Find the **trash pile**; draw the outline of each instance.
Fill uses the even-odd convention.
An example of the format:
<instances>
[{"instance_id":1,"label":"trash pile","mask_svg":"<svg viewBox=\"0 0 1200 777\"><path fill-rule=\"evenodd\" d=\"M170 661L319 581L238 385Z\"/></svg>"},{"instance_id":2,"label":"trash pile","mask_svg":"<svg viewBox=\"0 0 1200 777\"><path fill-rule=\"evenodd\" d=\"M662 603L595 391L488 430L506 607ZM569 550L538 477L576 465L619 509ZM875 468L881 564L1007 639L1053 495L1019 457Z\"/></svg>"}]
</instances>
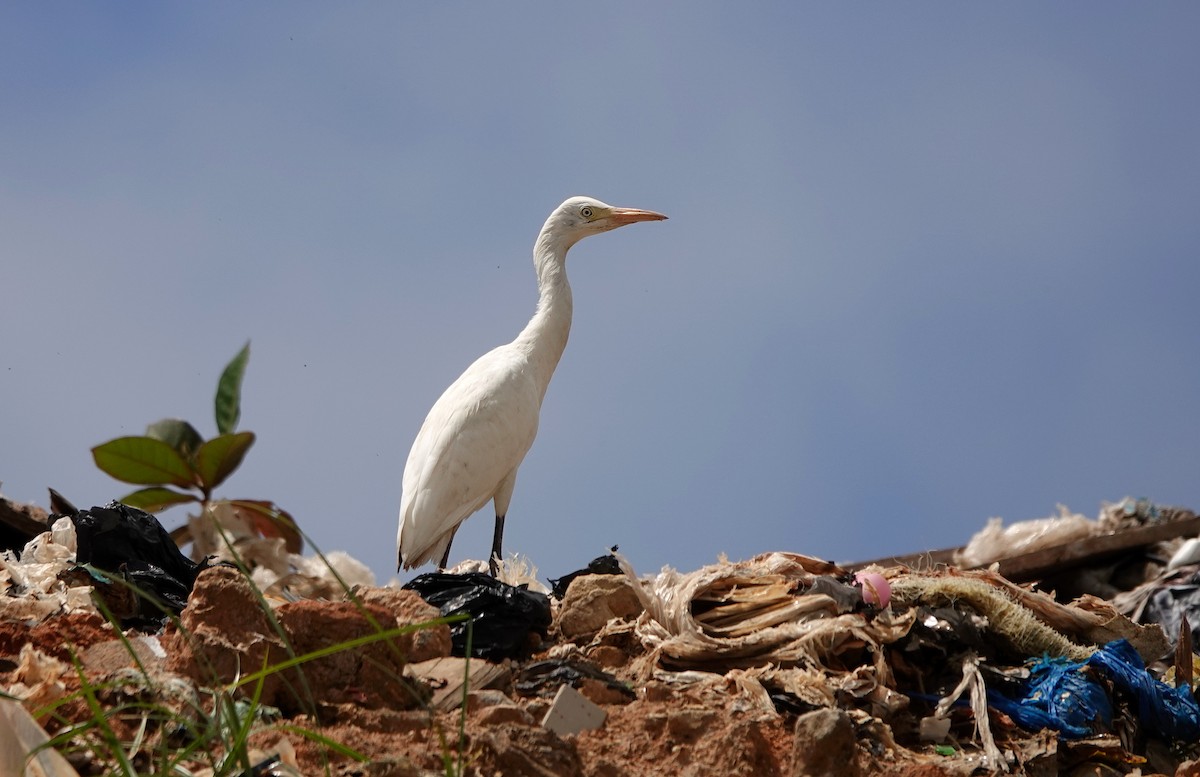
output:
<instances>
[{"instance_id":1,"label":"trash pile","mask_svg":"<svg viewBox=\"0 0 1200 777\"><path fill-rule=\"evenodd\" d=\"M507 559L497 580L474 569L420 575L402 588L374 586L347 556L340 572L323 571L282 547L257 546L252 564L225 545L225 559L186 559L152 517L118 504L53 519L19 550L0 553L0 690L22 702L0 701L0 774L12 773L13 752L30 753L45 774L119 772L121 763L149 772L169 761L192 774L528 775L566 777L637 775L806 775L1133 774L1200 775L1200 707L1194 694L1193 624L1200 624L1200 556L1195 555L1200 519L1190 511L1127 500L1105 507L1096 522L1070 513L1009 526L992 520L967 547L851 565L781 551L641 578L615 550L542 587L527 560ZM114 711L97 723L96 704Z\"/></svg>"}]
</instances>

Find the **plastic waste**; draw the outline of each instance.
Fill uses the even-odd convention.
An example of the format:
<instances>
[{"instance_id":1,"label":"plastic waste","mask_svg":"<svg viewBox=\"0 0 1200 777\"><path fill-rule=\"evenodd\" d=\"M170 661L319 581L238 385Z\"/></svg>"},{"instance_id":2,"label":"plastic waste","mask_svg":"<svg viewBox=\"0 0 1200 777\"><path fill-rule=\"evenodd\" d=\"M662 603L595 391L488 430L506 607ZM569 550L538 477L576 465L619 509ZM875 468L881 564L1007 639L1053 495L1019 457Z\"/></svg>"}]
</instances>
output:
<instances>
[{"instance_id":1,"label":"plastic waste","mask_svg":"<svg viewBox=\"0 0 1200 777\"><path fill-rule=\"evenodd\" d=\"M989 703L1011 717L1020 725L1031 730L1052 729L1069 739L1082 738L1112 727L1112 705L1104 687L1098 683L1085 662L1075 662L1068 659L1043 656L1030 667L1030 675L1024 684L1022 698L1012 699L990 689L988 695Z\"/></svg>"},{"instance_id":2,"label":"plastic waste","mask_svg":"<svg viewBox=\"0 0 1200 777\"><path fill-rule=\"evenodd\" d=\"M612 575L619 575L623 573L620 567L616 552L619 546L613 545L609 553L593 559L585 568L571 572L559 578L547 578L551 584L553 598L561 600L564 596L572 581L578 577L591 574Z\"/></svg>"},{"instance_id":3,"label":"plastic waste","mask_svg":"<svg viewBox=\"0 0 1200 777\"><path fill-rule=\"evenodd\" d=\"M886 608L890 602L890 585L884 576L874 572L860 571L855 574L855 582L861 588L863 601L868 604L881 608Z\"/></svg>"},{"instance_id":4,"label":"plastic waste","mask_svg":"<svg viewBox=\"0 0 1200 777\"><path fill-rule=\"evenodd\" d=\"M1187 685L1174 688L1154 678L1146 669L1140 657L1127 640L1116 640L1103 646L1084 661L1044 657L1034 662L1022 698L1014 699L993 691L989 691L989 703L1010 716L1022 726L1034 730L1048 728L1058 731L1066 739L1082 738L1111 728L1113 714L1112 703L1100 678L1108 678L1116 692L1125 695L1138 712L1138 720L1149 730L1169 740L1194 741L1200 734L1200 708Z\"/></svg>"},{"instance_id":5,"label":"plastic waste","mask_svg":"<svg viewBox=\"0 0 1200 777\"><path fill-rule=\"evenodd\" d=\"M107 507L94 507L70 516L75 527L77 547L76 561L124 580L139 594L133 612L124 612L114 607L110 609L120 616L124 627L162 622L166 616L162 608L177 614L184 609L198 573L208 565L195 563L185 556L154 516L123 504L112 501Z\"/></svg>"},{"instance_id":6,"label":"plastic waste","mask_svg":"<svg viewBox=\"0 0 1200 777\"><path fill-rule=\"evenodd\" d=\"M965 568L982 567L994 561L1044 548L1065 544L1083 539L1100 532L1100 524L1079 514L1072 514L1064 505L1058 505L1059 515L1045 518L1018 522L1005 527L1001 518L990 518L984 528L974 535L967 545L957 553L956 565Z\"/></svg>"},{"instance_id":7,"label":"plastic waste","mask_svg":"<svg viewBox=\"0 0 1200 777\"><path fill-rule=\"evenodd\" d=\"M439 608L442 617L465 613L470 615L473 628L471 639L471 655L495 661L518 656L528 650L531 633L545 638L552 620L549 596L520 587L514 587L481 573L471 573L460 575L445 573L427 573L413 579L402 588L415 591L428 603ZM451 624L452 654L465 657L467 650L468 621Z\"/></svg>"},{"instance_id":8,"label":"plastic waste","mask_svg":"<svg viewBox=\"0 0 1200 777\"><path fill-rule=\"evenodd\" d=\"M1106 644L1088 659L1088 663L1105 671L1116 687L1133 697L1138 711L1138 719L1149 730L1178 741L1195 741L1200 735L1200 708L1189 686L1184 684L1174 688L1156 679L1147 671L1141 658L1126 640L1119 640Z\"/></svg>"},{"instance_id":9,"label":"plastic waste","mask_svg":"<svg viewBox=\"0 0 1200 777\"><path fill-rule=\"evenodd\" d=\"M1159 623L1173 646L1178 638L1182 618L1185 614L1191 627L1193 643L1200 644L1200 571L1183 569L1163 581L1146 602L1139 619L1142 623Z\"/></svg>"},{"instance_id":10,"label":"plastic waste","mask_svg":"<svg viewBox=\"0 0 1200 777\"><path fill-rule=\"evenodd\" d=\"M586 679L595 680L633 700L637 696L633 690L614 676L585 662L562 659L547 659L528 663L522 667L513 687L518 694L526 697L537 696L549 697L555 695L559 686L566 684L576 688Z\"/></svg>"}]
</instances>

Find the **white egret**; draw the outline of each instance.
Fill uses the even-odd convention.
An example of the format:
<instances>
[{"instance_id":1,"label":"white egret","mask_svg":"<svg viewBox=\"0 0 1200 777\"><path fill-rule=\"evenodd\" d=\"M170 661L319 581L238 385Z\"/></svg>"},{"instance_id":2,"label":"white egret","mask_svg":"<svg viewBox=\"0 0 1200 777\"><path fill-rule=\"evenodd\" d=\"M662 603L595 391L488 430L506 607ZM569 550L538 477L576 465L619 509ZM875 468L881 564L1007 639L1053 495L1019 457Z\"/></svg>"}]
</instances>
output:
<instances>
[{"instance_id":1,"label":"white egret","mask_svg":"<svg viewBox=\"0 0 1200 777\"><path fill-rule=\"evenodd\" d=\"M636 222L667 219L663 214L645 210L614 207L589 197L570 197L550 214L536 240L533 255L540 298L532 319L512 342L495 348L478 359L441 395L428 414L410 450L403 476L398 535L398 568L412 568L438 558L441 570L447 566L451 542L460 524L492 500L495 510L495 529L489 567L495 576L500 557L504 524L519 466L536 437L540 409L547 387L567 343L573 312L572 294L565 271L566 252L580 239Z\"/></svg>"}]
</instances>

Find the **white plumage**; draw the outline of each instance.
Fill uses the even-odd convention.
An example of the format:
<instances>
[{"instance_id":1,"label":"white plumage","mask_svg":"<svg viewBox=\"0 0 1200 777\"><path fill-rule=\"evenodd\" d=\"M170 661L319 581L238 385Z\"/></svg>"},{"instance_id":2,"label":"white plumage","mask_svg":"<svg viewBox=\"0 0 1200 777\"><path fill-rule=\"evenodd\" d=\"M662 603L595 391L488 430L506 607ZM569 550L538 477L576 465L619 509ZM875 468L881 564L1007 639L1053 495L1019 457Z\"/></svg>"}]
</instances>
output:
<instances>
[{"instance_id":1,"label":"white plumage","mask_svg":"<svg viewBox=\"0 0 1200 777\"><path fill-rule=\"evenodd\" d=\"M540 297L534 316L514 341L496 348L479 358L445 391L430 410L410 450L403 477L398 536L398 567L411 568L436 559L445 568L450 546L459 524L490 501L494 502L496 522L490 566L494 575L500 555L504 522L515 485L518 467L535 440L541 404L554 370L566 346L572 318L572 297L564 266L567 251L581 238L640 221L661 220L667 217L651 211L613 207L590 197L571 197L550 214L534 245L534 261Z\"/></svg>"}]
</instances>

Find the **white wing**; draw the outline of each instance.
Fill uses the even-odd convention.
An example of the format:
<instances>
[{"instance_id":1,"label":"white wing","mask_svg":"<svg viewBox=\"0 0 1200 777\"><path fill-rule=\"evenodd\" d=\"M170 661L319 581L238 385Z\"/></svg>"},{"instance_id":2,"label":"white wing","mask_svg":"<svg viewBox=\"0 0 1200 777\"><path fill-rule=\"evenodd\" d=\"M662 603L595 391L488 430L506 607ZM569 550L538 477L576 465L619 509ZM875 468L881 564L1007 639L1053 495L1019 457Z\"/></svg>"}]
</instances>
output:
<instances>
[{"instance_id":1,"label":"white wing","mask_svg":"<svg viewBox=\"0 0 1200 777\"><path fill-rule=\"evenodd\" d=\"M541 396L521 354L509 346L501 346L479 358L446 390L431 409L410 450L403 477L398 537L399 560L407 569L440 558L459 524L491 500L500 484L517 469L536 437Z\"/></svg>"}]
</instances>

